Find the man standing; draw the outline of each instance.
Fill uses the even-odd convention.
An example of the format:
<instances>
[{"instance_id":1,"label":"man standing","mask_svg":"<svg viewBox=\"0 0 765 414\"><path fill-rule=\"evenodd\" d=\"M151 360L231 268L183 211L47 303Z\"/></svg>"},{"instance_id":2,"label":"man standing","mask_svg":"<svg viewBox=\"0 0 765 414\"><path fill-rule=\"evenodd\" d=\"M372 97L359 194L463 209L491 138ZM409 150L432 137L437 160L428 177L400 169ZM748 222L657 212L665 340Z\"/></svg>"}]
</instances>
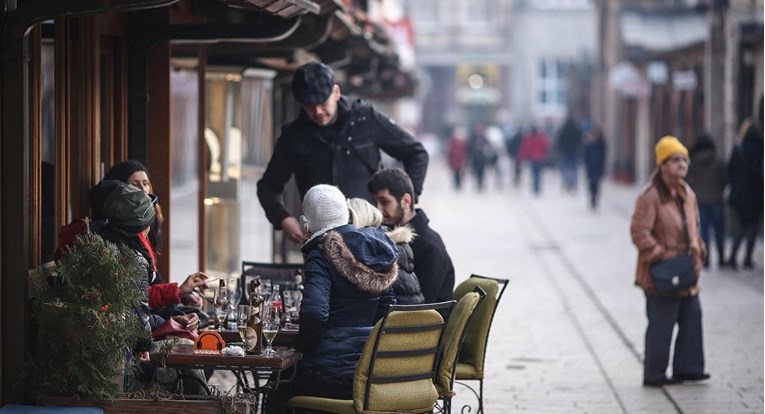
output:
<instances>
[{"instance_id":1,"label":"man standing","mask_svg":"<svg viewBox=\"0 0 765 414\"><path fill-rule=\"evenodd\" d=\"M408 224L414 231L417 237L410 243L414 256L414 272L419 280L422 293L426 303L431 303L452 300L455 278L455 272L451 259L439 234L429 227L429 220L423 209L414 209L414 189L411 179L403 170L394 168L379 171L372 176L367 185L368 190L373 197L377 207L383 213L383 224L392 228L399 225Z\"/></svg>"},{"instance_id":2,"label":"man standing","mask_svg":"<svg viewBox=\"0 0 765 414\"><path fill-rule=\"evenodd\" d=\"M412 178L415 194L420 195L428 164L428 154L422 145L391 120L360 100L353 101L342 95L330 67L318 62L310 62L298 68L293 78L292 86L295 99L301 104L302 109L297 119L282 127L281 135L276 142L273 154L263 176L258 183L258 197L269 221L278 229L283 230L286 237L296 243L302 242L303 234L302 228L298 221L284 205L283 194L286 183L294 175L301 199L310 188L317 184L330 184L339 187L347 198L360 197L372 200L364 189L369 177L379 169L381 162L380 149L403 163L405 169Z\"/></svg>"}]
</instances>

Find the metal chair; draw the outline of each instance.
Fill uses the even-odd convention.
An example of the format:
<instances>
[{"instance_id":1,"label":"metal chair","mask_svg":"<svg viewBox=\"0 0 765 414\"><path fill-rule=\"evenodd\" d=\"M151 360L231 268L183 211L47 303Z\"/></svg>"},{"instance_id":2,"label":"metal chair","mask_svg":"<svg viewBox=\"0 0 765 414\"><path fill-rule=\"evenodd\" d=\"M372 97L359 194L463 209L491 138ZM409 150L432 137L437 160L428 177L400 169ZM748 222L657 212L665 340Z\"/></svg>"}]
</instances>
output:
<instances>
[{"instance_id":1,"label":"metal chair","mask_svg":"<svg viewBox=\"0 0 765 414\"><path fill-rule=\"evenodd\" d=\"M433 304L417 305L393 305L387 315L376 324L363 348L353 380L353 400L344 400L307 396L292 397L287 404L290 408L341 414L373 413L426 413L432 411L439 396L433 381L435 374L445 323L438 309L447 312L454 306L454 301Z\"/></svg>"},{"instance_id":2,"label":"metal chair","mask_svg":"<svg viewBox=\"0 0 765 414\"><path fill-rule=\"evenodd\" d=\"M479 305L486 295L485 291L477 285L473 291L466 294L458 301L450 315L444 333L443 350L440 361L435 383L439 398L442 402L441 413L451 413L451 400L455 393L453 388L457 359L468 327Z\"/></svg>"},{"instance_id":3,"label":"metal chair","mask_svg":"<svg viewBox=\"0 0 765 414\"><path fill-rule=\"evenodd\" d=\"M508 283L508 279L499 279L475 275L471 275L468 279L462 282L455 290L453 297L458 300L468 293L473 291L478 286L486 292L485 298L477 308L473 320L467 328L464 341L463 341L455 371L455 381L469 389L478 398L478 409L475 414L483 414L483 387L485 356L492 322L498 304ZM477 391L465 383L465 381L479 381L479 390Z\"/></svg>"}]
</instances>

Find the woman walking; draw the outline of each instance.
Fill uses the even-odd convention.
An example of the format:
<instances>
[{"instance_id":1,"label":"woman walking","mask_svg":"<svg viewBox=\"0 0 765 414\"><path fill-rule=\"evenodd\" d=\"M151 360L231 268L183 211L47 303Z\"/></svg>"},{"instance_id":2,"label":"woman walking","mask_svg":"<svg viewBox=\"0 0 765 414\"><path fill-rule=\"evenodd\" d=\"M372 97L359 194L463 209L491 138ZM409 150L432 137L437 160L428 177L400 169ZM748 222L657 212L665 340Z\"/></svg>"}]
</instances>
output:
<instances>
[{"instance_id":1,"label":"woman walking","mask_svg":"<svg viewBox=\"0 0 765 414\"><path fill-rule=\"evenodd\" d=\"M648 324L645 337L644 386L659 386L686 381L706 380L710 377L704 370L704 360L702 326L702 316L698 285L669 294L658 294L651 275L651 265L687 253L691 255L697 280L706 253L704 244L698 235L699 215L695 193L684 180L689 168L688 149L674 136L665 136L659 140L655 147L657 168L652 175L651 181L637 199L631 222L631 238L638 250L638 257L635 284L645 291ZM666 377L673 331L676 324L678 329L674 350L672 376Z\"/></svg>"}]
</instances>

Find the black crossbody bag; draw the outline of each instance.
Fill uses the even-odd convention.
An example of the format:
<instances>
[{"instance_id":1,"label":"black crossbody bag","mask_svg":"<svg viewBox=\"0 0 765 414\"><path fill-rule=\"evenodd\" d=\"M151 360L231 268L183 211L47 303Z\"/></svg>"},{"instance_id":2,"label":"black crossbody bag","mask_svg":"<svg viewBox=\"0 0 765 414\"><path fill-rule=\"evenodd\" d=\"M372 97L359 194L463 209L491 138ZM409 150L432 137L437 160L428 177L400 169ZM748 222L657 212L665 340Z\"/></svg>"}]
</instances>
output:
<instances>
[{"instance_id":1,"label":"black crossbody bag","mask_svg":"<svg viewBox=\"0 0 765 414\"><path fill-rule=\"evenodd\" d=\"M673 294L696 285L697 281L697 277L693 260L688 249L685 253L666 260L661 261L651 265L650 270L654 285L659 294ZM682 216L682 221L686 239L686 244L690 249L690 241L686 217L683 204L680 208Z\"/></svg>"}]
</instances>

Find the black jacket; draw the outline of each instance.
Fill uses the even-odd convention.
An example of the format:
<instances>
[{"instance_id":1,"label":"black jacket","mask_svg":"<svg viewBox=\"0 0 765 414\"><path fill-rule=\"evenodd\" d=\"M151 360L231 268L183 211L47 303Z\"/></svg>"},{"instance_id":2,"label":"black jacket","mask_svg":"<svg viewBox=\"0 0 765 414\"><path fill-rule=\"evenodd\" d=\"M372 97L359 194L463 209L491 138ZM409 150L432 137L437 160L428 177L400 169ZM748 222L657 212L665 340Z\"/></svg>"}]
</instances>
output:
<instances>
[{"instance_id":1,"label":"black jacket","mask_svg":"<svg viewBox=\"0 0 765 414\"><path fill-rule=\"evenodd\" d=\"M372 201L365 185L371 175L379 169L381 162L380 149L401 162L412 180L417 196L421 193L428 164L428 154L423 146L391 120L360 100L352 101L343 96L338 103L338 119L329 127L321 127L312 122L302 110L297 119L283 127L272 156L262 178L258 181L258 197L268 219L276 228L280 228L281 221L290 214L283 203L283 193L286 184L294 174L301 199L309 188L317 184L337 185L347 198L359 197Z\"/></svg>"},{"instance_id":2,"label":"black jacket","mask_svg":"<svg viewBox=\"0 0 765 414\"><path fill-rule=\"evenodd\" d=\"M452 300L455 278L455 272L451 259L439 234L429 227L429 219L421 209L416 209L416 216L407 223L413 229L417 236L411 244L415 262L414 270L419 280L421 290L426 303L431 303Z\"/></svg>"}]
</instances>

